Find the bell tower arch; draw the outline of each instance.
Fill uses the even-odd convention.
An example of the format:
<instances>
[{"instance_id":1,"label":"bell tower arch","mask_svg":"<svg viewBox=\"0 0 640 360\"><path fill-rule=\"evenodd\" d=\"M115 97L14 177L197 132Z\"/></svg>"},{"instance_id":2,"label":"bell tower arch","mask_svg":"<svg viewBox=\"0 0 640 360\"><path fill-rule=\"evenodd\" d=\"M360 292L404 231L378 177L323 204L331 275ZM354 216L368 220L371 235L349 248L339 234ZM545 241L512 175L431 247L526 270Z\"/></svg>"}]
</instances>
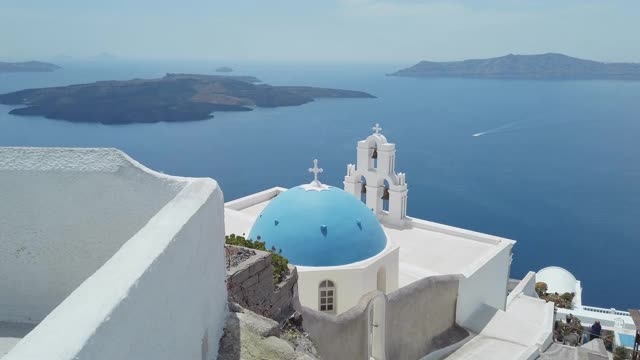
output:
<instances>
[{"instance_id":1,"label":"bell tower arch","mask_svg":"<svg viewBox=\"0 0 640 360\"><path fill-rule=\"evenodd\" d=\"M347 173L344 180L344 190L351 193L359 199L366 193L366 204L376 215L379 219L397 225L402 225L406 222L407 186L404 173L396 173L395 169L396 155L396 145L388 142L385 136L379 132L383 129L377 124L371 129L375 132L365 139L358 142L357 147L357 163L347 165ZM388 210L384 210L384 201L388 201Z\"/></svg>"}]
</instances>

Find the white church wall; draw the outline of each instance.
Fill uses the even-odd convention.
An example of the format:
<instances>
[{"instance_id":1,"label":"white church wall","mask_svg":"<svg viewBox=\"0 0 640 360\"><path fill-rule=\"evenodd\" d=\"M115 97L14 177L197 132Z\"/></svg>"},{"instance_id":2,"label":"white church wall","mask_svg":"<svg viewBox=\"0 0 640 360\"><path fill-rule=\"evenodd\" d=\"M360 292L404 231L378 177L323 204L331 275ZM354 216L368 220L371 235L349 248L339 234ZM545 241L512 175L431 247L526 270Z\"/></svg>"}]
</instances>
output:
<instances>
[{"instance_id":1,"label":"white church wall","mask_svg":"<svg viewBox=\"0 0 640 360\"><path fill-rule=\"evenodd\" d=\"M388 253L388 254L374 262L371 265L364 268L365 294L370 291L379 290L385 293L389 293L398 289L398 270L399 266L398 261L400 253L400 248L394 246ZM378 271L380 270L384 271L385 275L384 274L385 289L378 289Z\"/></svg>"},{"instance_id":2,"label":"white church wall","mask_svg":"<svg viewBox=\"0 0 640 360\"><path fill-rule=\"evenodd\" d=\"M362 269L363 273L362 279L364 292L360 294L356 302L359 301L361 296L373 290L379 290L388 293L398 289L398 270L399 266L398 262L399 254L399 248L396 247L389 250L385 256L378 259ZM385 273L385 289L378 289L378 271L382 269Z\"/></svg>"},{"instance_id":3,"label":"white church wall","mask_svg":"<svg viewBox=\"0 0 640 360\"><path fill-rule=\"evenodd\" d=\"M300 301L303 306L308 307L315 310L319 310L319 284L325 280L330 280L334 283L337 296L335 304L337 314L344 312L356 304L361 296L365 293L363 270L331 269L315 270L308 267L297 266L299 278L298 288Z\"/></svg>"},{"instance_id":4,"label":"white church wall","mask_svg":"<svg viewBox=\"0 0 640 360\"><path fill-rule=\"evenodd\" d=\"M0 148L0 321L39 322L68 295L103 264L159 210L179 192L186 183L184 179L167 176L150 171L116 149L14 148Z\"/></svg>"},{"instance_id":5,"label":"white church wall","mask_svg":"<svg viewBox=\"0 0 640 360\"><path fill-rule=\"evenodd\" d=\"M386 273L386 291L390 292L398 289L398 268L399 248L389 243L383 252L373 258L360 262L343 266L325 267L311 267L297 266L299 278L298 287L300 302L304 306L315 310L319 310L319 284L326 279L334 282L337 296L336 303L336 314L343 313L359 303L363 295L378 288L378 270L383 268Z\"/></svg>"},{"instance_id":6,"label":"white church wall","mask_svg":"<svg viewBox=\"0 0 640 360\"><path fill-rule=\"evenodd\" d=\"M512 243L508 243L498 249L497 253L479 268L471 274L462 274L466 277L460 280L458 295L457 306L456 320L458 324L478 333L485 324L485 320L491 319L485 315L491 309L505 310L506 306L507 293L507 285L509 274L511 255Z\"/></svg>"},{"instance_id":7,"label":"white church wall","mask_svg":"<svg viewBox=\"0 0 640 360\"><path fill-rule=\"evenodd\" d=\"M189 184L128 241L101 267L75 290L2 360L47 359L51 360L90 359L94 360L129 359L179 359L192 360L215 359L226 313L226 289L225 285L223 199L222 192L212 179L191 179Z\"/></svg>"}]
</instances>

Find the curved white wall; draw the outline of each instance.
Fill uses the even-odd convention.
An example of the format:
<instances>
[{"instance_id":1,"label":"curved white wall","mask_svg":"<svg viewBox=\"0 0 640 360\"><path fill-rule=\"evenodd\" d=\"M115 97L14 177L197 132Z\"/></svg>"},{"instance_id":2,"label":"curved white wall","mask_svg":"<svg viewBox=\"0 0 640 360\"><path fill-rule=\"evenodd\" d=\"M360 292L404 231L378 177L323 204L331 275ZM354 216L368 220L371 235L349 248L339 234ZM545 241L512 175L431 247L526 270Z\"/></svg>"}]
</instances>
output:
<instances>
[{"instance_id":1,"label":"curved white wall","mask_svg":"<svg viewBox=\"0 0 640 360\"><path fill-rule=\"evenodd\" d=\"M2 201L11 201L13 206L0 206L0 231L3 249L0 253L0 309L5 320L43 320L5 356L2 360L141 359L162 359L211 360L216 358L227 309L224 258L224 204L222 192L214 180L170 177L148 170L119 151L111 149L0 149L0 196ZM31 191L18 187L19 183L38 188Z\"/></svg>"},{"instance_id":2,"label":"curved white wall","mask_svg":"<svg viewBox=\"0 0 640 360\"><path fill-rule=\"evenodd\" d=\"M153 173L116 149L13 148L0 148L0 290L0 321L39 322L83 281L103 264L156 213L184 187L186 181Z\"/></svg>"},{"instance_id":3,"label":"curved white wall","mask_svg":"<svg viewBox=\"0 0 640 360\"><path fill-rule=\"evenodd\" d=\"M324 280L331 280L335 283L337 297L336 302L337 314L343 313L359 303L363 295L377 289L378 283L378 270L382 268L386 271L386 289L388 293L398 289L399 248L389 242L388 245L383 252L370 259L347 265L331 267L309 267L297 266L299 279L298 284L299 299L302 305L314 310L319 310L319 283Z\"/></svg>"},{"instance_id":4,"label":"curved white wall","mask_svg":"<svg viewBox=\"0 0 640 360\"><path fill-rule=\"evenodd\" d=\"M560 294L567 293L577 293L577 280L569 271L563 268L555 266L551 266L539 270L536 274L536 281L546 283L548 287L547 292L552 293L556 292Z\"/></svg>"}]
</instances>

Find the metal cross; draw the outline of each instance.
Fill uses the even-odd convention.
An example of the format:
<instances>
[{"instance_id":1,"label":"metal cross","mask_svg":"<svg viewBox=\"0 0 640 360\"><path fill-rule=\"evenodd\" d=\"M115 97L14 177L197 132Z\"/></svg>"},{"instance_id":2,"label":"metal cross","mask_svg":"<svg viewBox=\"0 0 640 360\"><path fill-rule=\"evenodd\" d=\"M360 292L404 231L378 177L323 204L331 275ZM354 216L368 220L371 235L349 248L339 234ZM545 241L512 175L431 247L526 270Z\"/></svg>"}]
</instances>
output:
<instances>
[{"instance_id":1,"label":"metal cross","mask_svg":"<svg viewBox=\"0 0 640 360\"><path fill-rule=\"evenodd\" d=\"M371 129L374 130L377 135L382 129L377 122L374 127Z\"/></svg>"},{"instance_id":2,"label":"metal cross","mask_svg":"<svg viewBox=\"0 0 640 360\"><path fill-rule=\"evenodd\" d=\"M318 168L318 160L316 159L313 160L314 166L313 168L309 168L308 171L314 173L314 181L317 182L318 182L318 173L322 173L323 171L323 169L322 168Z\"/></svg>"}]
</instances>

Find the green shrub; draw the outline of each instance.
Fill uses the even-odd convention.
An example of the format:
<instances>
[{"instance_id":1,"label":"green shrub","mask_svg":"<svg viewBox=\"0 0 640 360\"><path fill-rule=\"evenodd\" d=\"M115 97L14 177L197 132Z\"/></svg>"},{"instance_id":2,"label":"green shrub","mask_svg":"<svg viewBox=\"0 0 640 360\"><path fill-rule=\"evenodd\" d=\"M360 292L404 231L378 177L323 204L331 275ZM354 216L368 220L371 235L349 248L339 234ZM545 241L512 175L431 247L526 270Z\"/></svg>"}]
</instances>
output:
<instances>
[{"instance_id":1,"label":"green shrub","mask_svg":"<svg viewBox=\"0 0 640 360\"><path fill-rule=\"evenodd\" d=\"M246 239L244 236L240 236L233 234L225 236L225 243L229 245L241 246L244 247L257 250L271 252L271 256L273 271L273 280L274 284L278 284L289 274L288 259L281 255L282 250L276 251L276 248L266 249L265 242L257 240Z\"/></svg>"},{"instance_id":2,"label":"green shrub","mask_svg":"<svg viewBox=\"0 0 640 360\"><path fill-rule=\"evenodd\" d=\"M246 239L242 236L237 236L234 234L225 236L225 241L227 245L232 245L245 247L253 249L258 250L266 251L265 244L264 242L254 241Z\"/></svg>"}]
</instances>

